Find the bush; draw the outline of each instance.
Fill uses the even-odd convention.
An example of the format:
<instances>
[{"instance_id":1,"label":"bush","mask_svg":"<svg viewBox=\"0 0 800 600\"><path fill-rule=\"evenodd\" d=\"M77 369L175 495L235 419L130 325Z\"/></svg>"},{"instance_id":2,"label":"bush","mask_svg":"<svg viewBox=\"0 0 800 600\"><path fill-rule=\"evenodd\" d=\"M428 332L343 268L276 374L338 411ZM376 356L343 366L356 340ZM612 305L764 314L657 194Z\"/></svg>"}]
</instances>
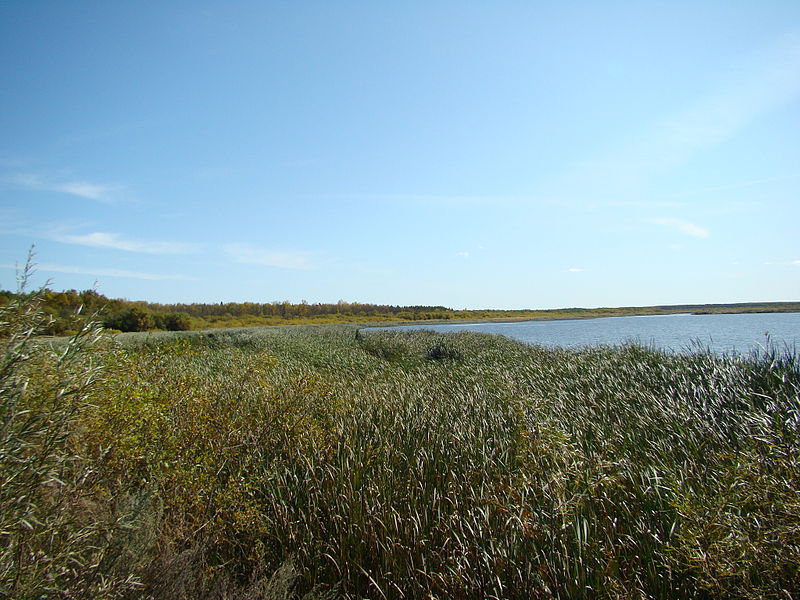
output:
<instances>
[{"instance_id":1,"label":"bush","mask_svg":"<svg viewBox=\"0 0 800 600\"><path fill-rule=\"evenodd\" d=\"M36 339L51 321L43 310L41 293L23 293L31 268L29 262L22 274L18 297L0 309L0 598L115 598L136 586L134 579L115 574L122 538L129 539L136 526L115 503L101 502L93 494L95 468L74 445L75 434L89 406L89 398L102 371L89 356L98 337L99 329L95 324L88 324L61 347L51 348ZM120 496L125 497L125 489L118 489Z\"/></svg>"},{"instance_id":2,"label":"bush","mask_svg":"<svg viewBox=\"0 0 800 600\"><path fill-rule=\"evenodd\" d=\"M191 329L191 319L187 313L169 313L163 316L163 320L164 326L161 328L171 331L187 331Z\"/></svg>"},{"instance_id":3,"label":"bush","mask_svg":"<svg viewBox=\"0 0 800 600\"><path fill-rule=\"evenodd\" d=\"M438 340L427 350L426 357L430 360L456 360L461 358L461 353L457 350L447 344L442 340Z\"/></svg>"},{"instance_id":4,"label":"bush","mask_svg":"<svg viewBox=\"0 0 800 600\"><path fill-rule=\"evenodd\" d=\"M145 309L137 307L132 307L115 314L105 320L104 325L109 328L117 329L124 332L140 332L147 331L155 327L155 320L152 313Z\"/></svg>"}]
</instances>

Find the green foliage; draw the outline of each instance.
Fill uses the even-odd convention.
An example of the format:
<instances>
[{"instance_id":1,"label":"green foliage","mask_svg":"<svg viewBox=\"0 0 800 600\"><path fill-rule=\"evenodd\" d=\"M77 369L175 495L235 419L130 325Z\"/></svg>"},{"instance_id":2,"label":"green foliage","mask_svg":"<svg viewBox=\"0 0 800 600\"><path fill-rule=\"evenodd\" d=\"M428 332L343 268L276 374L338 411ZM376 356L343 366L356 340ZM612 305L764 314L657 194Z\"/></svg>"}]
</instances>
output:
<instances>
[{"instance_id":1,"label":"green foliage","mask_svg":"<svg viewBox=\"0 0 800 600\"><path fill-rule=\"evenodd\" d=\"M430 360L457 360L462 358L460 352L446 343L442 340L437 340L434 344L429 347L426 353L426 357Z\"/></svg>"},{"instance_id":2,"label":"green foliage","mask_svg":"<svg viewBox=\"0 0 800 600\"><path fill-rule=\"evenodd\" d=\"M151 312L145 309L138 307L131 307L113 315L105 320L104 326L126 332L137 332L146 331L154 328L155 321Z\"/></svg>"},{"instance_id":3,"label":"green foliage","mask_svg":"<svg viewBox=\"0 0 800 600\"><path fill-rule=\"evenodd\" d=\"M115 313L104 320L105 327L124 332L143 332L155 329L171 331L188 331L193 327L190 317L184 313L158 313L138 306L134 306Z\"/></svg>"},{"instance_id":4,"label":"green foliage","mask_svg":"<svg viewBox=\"0 0 800 600\"><path fill-rule=\"evenodd\" d=\"M159 328L170 331L187 331L191 329L191 320L188 314L184 313L168 313L162 316L160 315L156 316L156 323Z\"/></svg>"},{"instance_id":5,"label":"green foliage","mask_svg":"<svg viewBox=\"0 0 800 600\"><path fill-rule=\"evenodd\" d=\"M665 354L635 346L565 350L530 347L499 337L468 333L442 335L427 331L367 331L346 324L119 336L113 343L88 331L51 347L33 337L48 321L37 295L14 297L3 311L2 432L0 451L0 597L143 598L405 598L790 598L800 585L800 366L795 355L770 352L747 358Z\"/></svg>"},{"instance_id":6,"label":"green foliage","mask_svg":"<svg viewBox=\"0 0 800 600\"><path fill-rule=\"evenodd\" d=\"M455 310L441 306L403 306L350 303L340 300L337 304L274 302L270 303L162 304L106 298L92 289L81 292L73 290L58 292L45 289L40 294L44 310L51 317L43 332L49 335L71 335L77 331L89 320L99 317L109 329L130 332L139 332L152 330L185 331L197 329L247 327L304 323L384 323L400 321L486 320L571 319L631 315L673 314L683 312L713 313L724 312L800 312L800 303L774 303L633 307L587 309L577 308L542 310ZM0 307L17 296L13 293L0 290Z\"/></svg>"},{"instance_id":7,"label":"green foliage","mask_svg":"<svg viewBox=\"0 0 800 600\"><path fill-rule=\"evenodd\" d=\"M31 268L29 263L21 274L19 294L0 309L0 598L116 598L137 587L135 581L121 570L116 570L133 540L140 501L128 495L125 487L119 488L120 499L128 499L128 505L97 503L92 490L95 468L73 444L91 394L101 373L88 349L97 339L98 329L90 323L57 350L35 342L35 336L47 328L50 319L42 309L43 292L26 293L25 288Z\"/></svg>"}]
</instances>

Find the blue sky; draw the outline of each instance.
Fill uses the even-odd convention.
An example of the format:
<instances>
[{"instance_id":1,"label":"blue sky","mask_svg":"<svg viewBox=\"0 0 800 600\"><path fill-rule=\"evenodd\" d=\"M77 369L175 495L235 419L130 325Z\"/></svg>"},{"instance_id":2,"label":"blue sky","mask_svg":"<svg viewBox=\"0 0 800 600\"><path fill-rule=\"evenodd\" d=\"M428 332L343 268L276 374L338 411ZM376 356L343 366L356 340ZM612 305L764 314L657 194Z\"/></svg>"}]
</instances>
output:
<instances>
[{"instance_id":1,"label":"blue sky","mask_svg":"<svg viewBox=\"0 0 800 600\"><path fill-rule=\"evenodd\" d=\"M97 289L108 296L155 301L354 301L399 304L440 304L456 308L539 308L800 300L800 1L716 2L201 2L3 2L0 13L0 288L15 288L14 266L36 244L37 283L49 278L53 288Z\"/></svg>"}]
</instances>

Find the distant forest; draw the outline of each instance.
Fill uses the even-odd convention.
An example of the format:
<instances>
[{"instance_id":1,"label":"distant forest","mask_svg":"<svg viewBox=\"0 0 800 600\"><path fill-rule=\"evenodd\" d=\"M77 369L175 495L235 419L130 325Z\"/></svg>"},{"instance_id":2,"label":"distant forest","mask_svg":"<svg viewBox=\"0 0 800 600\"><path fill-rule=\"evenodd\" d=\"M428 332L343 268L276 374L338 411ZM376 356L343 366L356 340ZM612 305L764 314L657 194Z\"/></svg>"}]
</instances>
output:
<instances>
[{"instance_id":1,"label":"distant forest","mask_svg":"<svg viewBox=\"0 0 800 600\"><path fill-rule=\"evenodd\" d=\"M604 308L571 308L540 310L457 310L441 306L411 306L385 305L340 301L336 303L292 303L288 301L271 302L164 304L109 298L93 290L78 291L74 290L58 291L43 289L26 295L38 296L51 321L45 332L50 335L71 335L90 319L101 321L107 329L128 332L159 330L181 331L225 327L239 327L309 323L372 322L436 320L510 320L584 318L611 316L687 313L800 312L800 302L753 303ZM0 307L20 295L15 292L0 290Z\"/></svg>"},{"instance_id":2,"label":"distant forest","mask_svg":"<svg viewBox=\"0 0 800 600\"><path fill-rule=\"evenodd\" d=\"M46 289L32 293L39 296L51 320L46 332L51 335L67 335L77 331L87 319L101 320L106 328L126 332L156 330L178 331L219 327L232 327L287 324L297 322L323 322L430 320L453 318L454 311L442 306L402 306L355 303L340 301L334 304L316 303L271 302L164 304L109 298L93 290L78 291L74 290L58 291ZM0 289L0 305L6 304L18 294Z\"/></svg>"}]
</instances>

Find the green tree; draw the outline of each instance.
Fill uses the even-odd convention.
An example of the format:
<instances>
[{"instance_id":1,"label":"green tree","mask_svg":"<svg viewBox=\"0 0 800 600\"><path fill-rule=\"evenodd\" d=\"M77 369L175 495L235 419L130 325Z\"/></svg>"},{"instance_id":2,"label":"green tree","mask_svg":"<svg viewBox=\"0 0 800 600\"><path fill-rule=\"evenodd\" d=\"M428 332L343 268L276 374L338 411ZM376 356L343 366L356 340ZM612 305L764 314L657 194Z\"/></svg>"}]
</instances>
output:
<instances>
[{"instance_id":1,"label":"green tree","mask_svg":"<svg viewBox=\"0 0 800 600\"><path fill-rule=\"evenodd\" d=\"M146 331L155 327L155 322L152 313L145 309L138 307L130 307L112 316L105 321L105 326L111 328L126 332L133 332Z\"/></svg>"},{"instance_id":2,"label":"green tree","mask_svg":"<svg viewBox=\"0 0 800 600\"><path fill-rule=\"evenodd\" d=\"M191 320L188 314L184 313L169 313L164 316L164 328L170 331L187 331L191 329Z\"/></svg>"}]
</instances>

